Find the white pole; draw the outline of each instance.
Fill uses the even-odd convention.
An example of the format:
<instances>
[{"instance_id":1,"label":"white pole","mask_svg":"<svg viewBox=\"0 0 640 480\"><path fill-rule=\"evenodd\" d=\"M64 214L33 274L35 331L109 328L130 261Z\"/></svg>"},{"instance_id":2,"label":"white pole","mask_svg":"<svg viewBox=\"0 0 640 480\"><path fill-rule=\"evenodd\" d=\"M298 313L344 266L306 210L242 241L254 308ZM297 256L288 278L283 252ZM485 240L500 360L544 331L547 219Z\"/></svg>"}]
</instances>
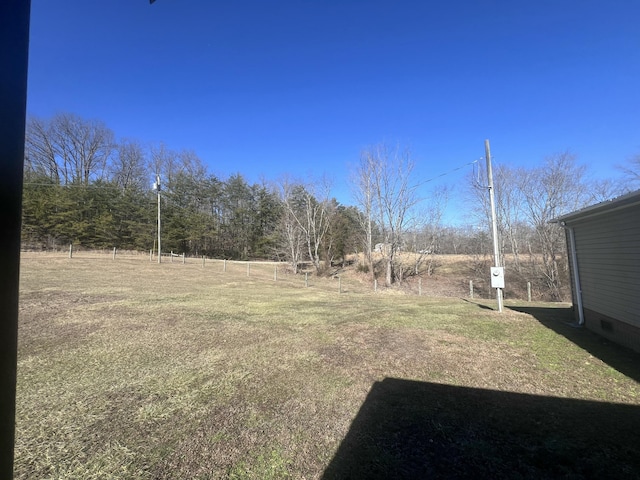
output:
<instances>
[{"instance_id":1,"label":"white pole","mask_svg":"<svg viewBox=\"0 0 640 480\"><path fill-rule=\"evenodd\" d=\"M572 227L567 227L569 231L569 238L571 253L571 261L574 279L574 290L575 290L579 319L578 325L584 325L585 320L584 313L582 294L579 271L579 266L576 249L575 236L574 231Z\"/></svg>"},{"instance_id":2,"label":"white pole","mask_svg":"<svg viewBox=\"0 0 640 480\"><path fill-rule=\"evenodd\" d=\"M492 171L489 140L485 140L485 147L487 171L488 183L492 221L492 228L494 252L494 263L496 267L500 267L500 259L499 244L497 224L495 200ZM496 288L496 295L498 306L498 311L503 312L502 297L502 288Z\"/></svg>"},{"instance_id":3,"label":"white pole","mask_svg":"<svg viewBox=\"0 0 640 480\"><path fill-rule=\"evenodd\" d=\"M160 176L158 173L156 176L157 202L157 219L158 241L158 263L161 263L161 192Z\"/></svg>"}]
</instances>

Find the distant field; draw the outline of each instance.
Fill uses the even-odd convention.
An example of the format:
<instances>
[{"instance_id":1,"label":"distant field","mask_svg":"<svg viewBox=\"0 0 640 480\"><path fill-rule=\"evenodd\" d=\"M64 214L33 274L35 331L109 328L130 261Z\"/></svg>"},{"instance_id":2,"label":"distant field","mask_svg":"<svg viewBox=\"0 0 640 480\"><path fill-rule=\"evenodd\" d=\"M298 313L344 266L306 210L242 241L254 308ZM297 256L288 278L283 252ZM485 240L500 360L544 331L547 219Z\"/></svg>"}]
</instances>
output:
<instances>
[{"instance_id":1,"label":"distant field","mask_svg":"<svg viewBox=\"0 0 640 480\"><path fill-rule=\"evenodd\" d=\"M640 467L640 356L605 342L589 332L566 325L572 318L567 305L507 301L505 313L494 312L493 301L408 295L400 291L374 292L366 275L344 275L338 279L294 276L277 264L228 262L195 260L151 263L148 256L81 253L74 256L28 253L22 255L15 476L20 479L199 479L425 478L434 477L529 478L637 478Z\"/></svg>"}]
</instances>

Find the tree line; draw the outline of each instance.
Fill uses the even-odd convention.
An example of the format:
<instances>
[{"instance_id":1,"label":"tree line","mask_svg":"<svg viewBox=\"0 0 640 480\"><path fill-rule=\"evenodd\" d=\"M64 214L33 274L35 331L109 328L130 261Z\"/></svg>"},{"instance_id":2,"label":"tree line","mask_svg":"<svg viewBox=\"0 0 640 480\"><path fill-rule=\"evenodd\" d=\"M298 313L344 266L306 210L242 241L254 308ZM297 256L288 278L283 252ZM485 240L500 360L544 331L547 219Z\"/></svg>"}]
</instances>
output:
<instances>
[{"instance_id":1,"label":"tree line","mask_svg":"<svg viewBox=\"0 0 640 480\"><path fill-rule=\"evenodd\" d=\"M409 150L382 144L364 149L350 179L355 205L341 205L331 194L331 183L325 179L306 182L289 179L251 184L239 173L224 179L211 175L195 152L188 150L174 151L162 143L146 147L133 138L116 140L113 132L101 121L85 119L70 113L61 113L47 119L30 116L27 120L23 209L23 243L26 248L48 249L77 244L90 248L113 248L147 251L157 249L157 193L150 187L153 179L160 178L163 251L233 259L275 259L288 262L295 273L304 262L320 274L335 263L345 263L351 253L363 253L362 270L383 278L387 285L401 281L408 276L432 272L435 254L459 253L490 257L491 246L487 180L479 164L454 194L467 198L470 214L468 227L444 225L443 213L452 190L441 186L425 193L422 182L414 176L414 160ZM585 167L578 164L575 157L567 152L548 157L541 166L530 169L498 165L493 169L501 247L507 268L517 273L534 268L551 299L562 298L566 282L566 258L563 230L549 221L562 214L630 190L638 176L638 159L633 159L626 171L629 182L589 181ZM413 252L412 263L408 264L402 252Z\"/></svg>"},{"instance_id":2,"label":"tree line","mask_svg":"<svg viewBox=\"0 0 640 480\"><path fill-rule=\"evenodd\" d=\"M348 253L356 251L357 208L341 205L330 196L328 186L322 193L312 184L300 182L249 184L240 173L223 180L209 173L199 157L190 150L175 151L162 144L146 147L132 138L115 141L113 133L103 122L85 119L64 112L49 119L30 117L27 122L23 206L23 243L26 248L51 249L74 243L90 248L114 248L146 251L157 248L156 192L149 187L153 178L160 177L161 223L163 251L234 259L269 258L289 261L295 270L302 261L310 261L319 272L324 260L343 261Z\"/></svg>"}]
</instances>

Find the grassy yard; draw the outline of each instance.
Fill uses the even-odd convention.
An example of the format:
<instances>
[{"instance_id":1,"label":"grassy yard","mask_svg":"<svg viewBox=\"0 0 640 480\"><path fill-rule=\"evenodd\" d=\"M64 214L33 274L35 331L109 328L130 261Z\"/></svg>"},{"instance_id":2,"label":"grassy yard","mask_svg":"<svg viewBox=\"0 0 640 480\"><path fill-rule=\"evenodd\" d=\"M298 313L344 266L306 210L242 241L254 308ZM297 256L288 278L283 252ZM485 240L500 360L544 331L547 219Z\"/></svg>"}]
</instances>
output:
<instances>
[{"instance_id":1,"label":"grassy yard","mask_svg":"<svg viewBox=\"0 0 640 480\"><path fill-rule=\"evenodd\" d=\"M377 292L356 276L322 279L290 275L270 264L245 264L195 261L154 264L145 256L76 255L71 260L62 255L22 254L15 475L18 479L209 479L490 477L495 478L637 478L640 474L640 356L604 342L587 331L569 327L567 304L510 304L502 315L490 309L492 302Z\"/></svg>"}]
</instances>

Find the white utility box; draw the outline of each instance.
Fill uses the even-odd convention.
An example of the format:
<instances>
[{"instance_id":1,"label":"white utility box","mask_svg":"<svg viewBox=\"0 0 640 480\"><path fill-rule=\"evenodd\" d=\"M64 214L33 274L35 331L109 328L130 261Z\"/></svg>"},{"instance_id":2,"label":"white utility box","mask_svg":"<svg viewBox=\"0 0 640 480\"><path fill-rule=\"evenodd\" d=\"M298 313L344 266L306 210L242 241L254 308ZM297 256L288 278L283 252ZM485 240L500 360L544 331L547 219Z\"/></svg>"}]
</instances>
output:
<instances>
[{"instance_id":1,"label":"white utility box","mask_svg":"<svg viewBox=\"0 0 640 480\"><path fill-rule=\"evenodd\" d=\"M504 271L504 267L491 267L491 288L505 288Z\"/></svg>"}]
</instances>

